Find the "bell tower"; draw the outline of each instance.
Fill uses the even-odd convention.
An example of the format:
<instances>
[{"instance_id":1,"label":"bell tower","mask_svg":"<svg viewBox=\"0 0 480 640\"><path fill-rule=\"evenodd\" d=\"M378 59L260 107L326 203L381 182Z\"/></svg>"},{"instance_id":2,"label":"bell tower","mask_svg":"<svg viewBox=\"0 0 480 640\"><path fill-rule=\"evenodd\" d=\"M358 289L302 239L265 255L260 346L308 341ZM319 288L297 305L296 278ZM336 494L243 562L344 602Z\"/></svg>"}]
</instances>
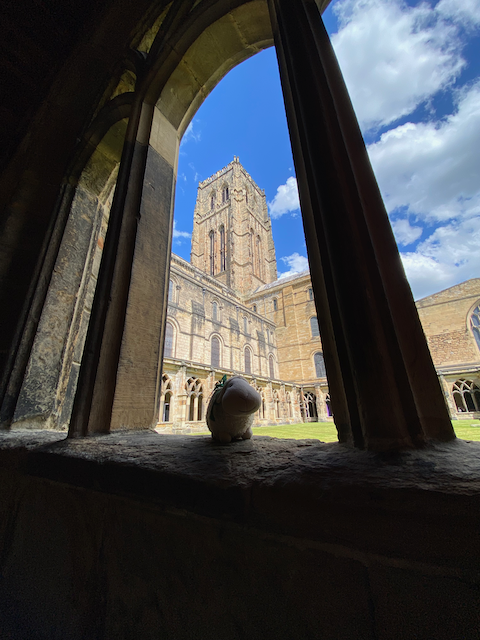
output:
<instances>
[{"instance_id":1,"label":"bell tower","mask_svg":"<svg viewBox=\"0 0 480 640\"><path fill-rule=\"evenodd\" d=\"M192 239L191 263L218 280L241 295L248 295L262 285L272 282L277 279L276 261L271 224L264 191L259 188L235 156L233 161L209 178L199 184L195 209Z\"/></svg>"}]
</instances>

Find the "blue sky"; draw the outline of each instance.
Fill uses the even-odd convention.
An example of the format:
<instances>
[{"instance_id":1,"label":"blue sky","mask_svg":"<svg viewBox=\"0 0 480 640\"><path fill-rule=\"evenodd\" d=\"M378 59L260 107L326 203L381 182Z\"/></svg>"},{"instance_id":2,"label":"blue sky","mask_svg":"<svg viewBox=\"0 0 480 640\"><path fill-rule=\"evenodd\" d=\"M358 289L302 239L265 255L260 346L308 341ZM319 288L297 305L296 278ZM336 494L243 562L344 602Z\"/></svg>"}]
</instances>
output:
<instances>
[{"instance_id":1,"label":"blue sky","mask_svg":"<svg viewBox=\"0 0 480 640\"><path fill-rule=\"evenodd\" d=\"M392 224L412 290L418 299L480 274L480 0L442 0L438 2L401 2L397 0L337 0L329 6L324 17L354 105ZM265 190L271 216L279 274L290 274L307 268L306 250L298 204L295 175L274 48L260 53L232 70L218 85L200 108L183 138L180 150L175 210L174 252L188 260L197 184L229 163L235 154L259 186Z\"/></svg>"}]
</instances>

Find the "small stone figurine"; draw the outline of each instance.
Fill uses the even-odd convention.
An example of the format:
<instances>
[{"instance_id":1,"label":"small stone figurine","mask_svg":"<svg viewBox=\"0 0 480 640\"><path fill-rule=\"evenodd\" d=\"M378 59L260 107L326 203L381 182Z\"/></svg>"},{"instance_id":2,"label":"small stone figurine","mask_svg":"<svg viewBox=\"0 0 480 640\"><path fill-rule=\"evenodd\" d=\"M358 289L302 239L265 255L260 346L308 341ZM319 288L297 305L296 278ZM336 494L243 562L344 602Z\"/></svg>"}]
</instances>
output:
<instances>
[{"instance_id":1,"label":"small stone figurine","mask_svg":"<svg viewBox=\"0 0 480 640\"><path fill-rule=\"evenodd\" d=\"M255 412L260 408L262 400L260 395L242 376L234 376L229 379L224 375L221 381L217 383L207 408L206 421L213 438L223 443L228 443L236 439L249 439L253 436L251 428Z\"/></svg>"}]
</instances>

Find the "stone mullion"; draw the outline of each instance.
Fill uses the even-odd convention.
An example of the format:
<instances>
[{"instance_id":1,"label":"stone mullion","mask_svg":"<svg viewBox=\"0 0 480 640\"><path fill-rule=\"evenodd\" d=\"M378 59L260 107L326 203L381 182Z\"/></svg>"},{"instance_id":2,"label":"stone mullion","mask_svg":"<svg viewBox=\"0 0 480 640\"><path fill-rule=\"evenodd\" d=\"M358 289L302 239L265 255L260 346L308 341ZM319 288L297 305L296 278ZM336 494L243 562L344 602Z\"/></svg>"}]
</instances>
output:
<instances>
[{"instance_id":1,"label":"stone mullion","mask_svg":"<svg viewBox=\"0 0 480 640\"><path fill-rule=\"evenodd\" d=\"M287 0L269 0L269 4L294 155L313 283L335 418L341 440L347 440L350 430L356 446L380 450L419 445L431 436L447 439L454 437L433 367L429 368L425 340L415 328L419 324L414 305L407 305L401 310L398 306L407 299L408 284L405 279L397 249L389 240L391 231L388 220L338 65L315 3L310 0L299 0L295 5ZM412 362L411 354L417 348L421 365ZM420 389L413 388L419 383L418 370L424 374ZM427 402L420 397L425 385ZM410 338L401 324L410 327ZM381 246L382 240L388 244L385 251ZM371 402L374 389L376 402Z\"/></svg>"}]
</instances>

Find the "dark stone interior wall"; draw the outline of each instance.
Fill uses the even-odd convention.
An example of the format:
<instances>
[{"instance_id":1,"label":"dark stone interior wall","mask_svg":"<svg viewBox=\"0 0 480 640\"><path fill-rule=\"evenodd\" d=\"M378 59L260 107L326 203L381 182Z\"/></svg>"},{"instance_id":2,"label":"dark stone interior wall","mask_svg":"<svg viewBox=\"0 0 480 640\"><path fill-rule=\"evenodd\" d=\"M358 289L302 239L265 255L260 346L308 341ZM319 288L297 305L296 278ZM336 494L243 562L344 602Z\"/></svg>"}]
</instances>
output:
<instances>
[{"instance_id":1,"label":"dark stone interior wall","mask_svg":"<svg viewBox=\"0 0 480 640\"><path fill-rule=\"evenodd\" d=\"M73 169L78 146L94 112L106 97L110 86L123 72L122 63L130 46L138 40L150 21L154 20L167 1L139 0L133 3L128 0L100 0L93 3L68 1L64 2L26 0L10 1L2 4L1 21L0 67L2 88L0 95L0 131L2 142L0 157L0 305L2 311L2 324L0 334L0 400L5 389L6 379L25 324L49 241L54 230L57 200L61 193L62 183ZM45 291L49 282L41 284Z\"/></svg>"}]
</instances>

